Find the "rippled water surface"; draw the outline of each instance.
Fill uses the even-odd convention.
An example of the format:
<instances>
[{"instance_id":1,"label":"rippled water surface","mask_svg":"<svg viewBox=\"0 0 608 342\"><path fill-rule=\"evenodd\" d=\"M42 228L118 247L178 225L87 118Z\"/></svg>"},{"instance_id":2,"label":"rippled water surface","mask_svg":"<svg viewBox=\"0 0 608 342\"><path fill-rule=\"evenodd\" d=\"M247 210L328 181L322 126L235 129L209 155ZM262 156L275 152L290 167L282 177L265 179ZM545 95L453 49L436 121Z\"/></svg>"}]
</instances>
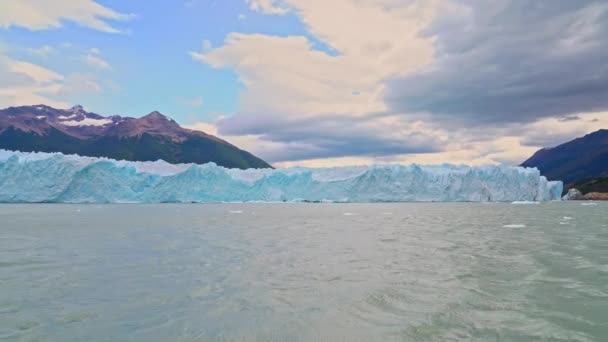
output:
<instances>
[{"instance_id":1,"label":"rippled water surface","mask_svg":"<svg viewBox=\"0 0 608 342\"><path fill-rule=\"evenodd\" d=\"M530 205L498 204L252 204L200 205L0 205L0 341L462 341L608 341L608 204L586 205L571 202Z\"/></svg>"}]
</instances>

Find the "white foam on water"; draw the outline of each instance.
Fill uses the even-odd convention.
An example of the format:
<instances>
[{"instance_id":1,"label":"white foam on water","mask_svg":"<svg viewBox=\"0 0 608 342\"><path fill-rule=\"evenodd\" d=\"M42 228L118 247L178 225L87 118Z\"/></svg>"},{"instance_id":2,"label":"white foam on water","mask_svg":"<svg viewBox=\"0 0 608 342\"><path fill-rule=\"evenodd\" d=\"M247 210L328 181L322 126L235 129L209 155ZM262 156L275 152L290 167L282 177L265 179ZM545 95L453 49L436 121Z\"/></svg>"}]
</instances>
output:
<instances>
[{"instance_id":1,"label":"white foam on water","mask_svg":"<svg viewBox=\"0 0 608 342\"><path fill-rule=\"evenodd\" d=\"M526 228L526 225L522 224L510 224L506 225L503 225L503 228Z\"/></svg>"}]
</instances>

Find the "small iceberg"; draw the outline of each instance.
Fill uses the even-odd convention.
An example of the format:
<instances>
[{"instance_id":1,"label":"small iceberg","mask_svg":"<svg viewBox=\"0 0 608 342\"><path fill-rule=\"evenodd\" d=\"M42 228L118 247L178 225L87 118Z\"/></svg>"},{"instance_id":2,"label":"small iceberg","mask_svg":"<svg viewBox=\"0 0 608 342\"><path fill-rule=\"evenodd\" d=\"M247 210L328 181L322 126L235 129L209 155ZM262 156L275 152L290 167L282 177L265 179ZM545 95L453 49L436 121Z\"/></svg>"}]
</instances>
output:
<instances>
[{"instance_id":1,"label":"small iceberg","mask_svg":"<svg viewBox=\"0 0 608 342\"><path fill-rule=\"evenodd\" d=\"M524 224L510 224L506 225L503 225L503 228L526 228L526 225Z\"/></svg>"},{"instance_id":2,"label":"small iceberg","mask_svg":"<svg viewBox=\"0 0 608 342\"><path fill-rule=\"evenodd\" d=\"M571 200L577 200L582 198L583 196L583 195L578 189L572 188L573 189L569 189L568 193L562 197L562 200L568 201Z\"/></svg>"},{"instance_id":3,"label":"small iceberg","mask_svg":"<svg viewBox=\"0 0 608 342\"><path fill-rule=\"evenodd\" d=\"M515 201L510 204L519 205L529 205L540 204L540 202L534 201Z\"/></svg>"}]
</instances>

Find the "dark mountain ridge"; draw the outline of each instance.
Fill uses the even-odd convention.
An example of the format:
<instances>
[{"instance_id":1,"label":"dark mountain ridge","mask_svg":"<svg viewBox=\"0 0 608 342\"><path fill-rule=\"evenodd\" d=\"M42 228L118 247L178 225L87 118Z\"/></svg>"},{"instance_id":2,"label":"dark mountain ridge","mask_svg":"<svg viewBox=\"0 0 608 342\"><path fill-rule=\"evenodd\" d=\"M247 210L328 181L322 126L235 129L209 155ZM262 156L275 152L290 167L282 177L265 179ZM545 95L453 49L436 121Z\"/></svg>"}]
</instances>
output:
<instances>
[{"instance_id":1,"label":"dark mountain ridge","mask_svg":"<svg viewBox=\"0 0 608 342\"><path fill-rule=\"evenodd\" d=\"M594 178L608 175L608 130L604 129L599 130L553 148L544 148L538 151L521 165L527 167L536 167L550 180L562 180L567 186L576 183L588 180Z\"/></svg>"},{"instance_id":2,"label":"dark mountain ridge","mask_svg":"<svg viewBox=\"0 0 608 342\"><path fill-rule=\"evenodd\" d=\"M81 106L75 106L66 110L53 108L45 105L10 107L0 111L0 149L17 150L25 152L58 152L96 157L104 157L134 161L153 161L161 159L171 163L193 163L202 164L210 162L229 168L271 168L269 164L249 153L221 139L203 132L183 128L172 119L156 111L140 118L123 117L116 115L106 117L95 113L88 112Z\"/></svg>"}]
</instances>

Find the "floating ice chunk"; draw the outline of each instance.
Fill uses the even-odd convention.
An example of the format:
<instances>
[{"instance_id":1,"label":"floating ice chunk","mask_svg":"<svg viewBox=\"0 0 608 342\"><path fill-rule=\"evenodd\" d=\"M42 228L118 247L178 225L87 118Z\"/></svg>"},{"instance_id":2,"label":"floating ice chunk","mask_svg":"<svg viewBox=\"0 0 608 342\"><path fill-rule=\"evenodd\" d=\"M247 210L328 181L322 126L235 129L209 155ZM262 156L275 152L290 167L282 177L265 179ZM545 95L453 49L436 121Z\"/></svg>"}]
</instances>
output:
<instances>
[{"instance_id":1,"label":"floating ice chunk","mask_svg":"<svg viewBox=\"0 0 608 342\"><path fill-rule=\"evenodd\" d=\"M564 215L563 220L573 220L574 218L573 217L565 216Z\"/></svg>"},{"instance_id":2,"label":"floating ice chunk","mask_svg":"<svg viewBox=\"0 0 608 342\"><path fill-rule=\"evenodd\" d=\"M233 210L228 212L231 212L229 213L236 214L241 214L244 212L241 210Z\"/></svg>"},{"instance_id":3,"label":"floating ice chunk","mask_svg":"<svg viewBox=\"0 0 608 342\"><path fill-rule=\"evenodd\" d=\"M536 204L540 204L540 202L536 201L515 201L511 203L517 205L528 205L532 204L532 205Z\"/></svg>"},{"instance_id":4,"label":"floating ice chunk","mask_svg":"<svg viewBox=\"0 0 608 342\"><path fill-rule=\"evenodd\" d=\"M582 198L583 196L583 195L578 189L572 188L570 189L569 189L568 193L562 197L562 200L577 200Z\"/></svg>"},{"instance_id":5,"label":"floating ice chunk","mask_svg":"<svg viewBox=\"0 0 608 342\"><path fill-rule=\"evenodd\" d=\"M580 204L583 206L595 206L598 204L594 202L584 202Z\"/></svg>"},{"instance_id":6,"label":"floating ice chunk","mask_svg":"<svg viewBox=\"0 0 608 342\"><path fill-rule=\"evenodd\" d=\"M343 216L356 216L360 214L356 213L352 213L348 212L343 214L345 215Z\"/></svg>"},{"instance_id":7,"label":"floating ice chunk","mask_svg":"<svg viewBox=\"0 0 608 342\"><path fill-rule=\"evenodd\" d=\"M503 228L526 228L526 225L524 224L510 224L506 225L503 225Z\"/></svg>"}]
</instances>

